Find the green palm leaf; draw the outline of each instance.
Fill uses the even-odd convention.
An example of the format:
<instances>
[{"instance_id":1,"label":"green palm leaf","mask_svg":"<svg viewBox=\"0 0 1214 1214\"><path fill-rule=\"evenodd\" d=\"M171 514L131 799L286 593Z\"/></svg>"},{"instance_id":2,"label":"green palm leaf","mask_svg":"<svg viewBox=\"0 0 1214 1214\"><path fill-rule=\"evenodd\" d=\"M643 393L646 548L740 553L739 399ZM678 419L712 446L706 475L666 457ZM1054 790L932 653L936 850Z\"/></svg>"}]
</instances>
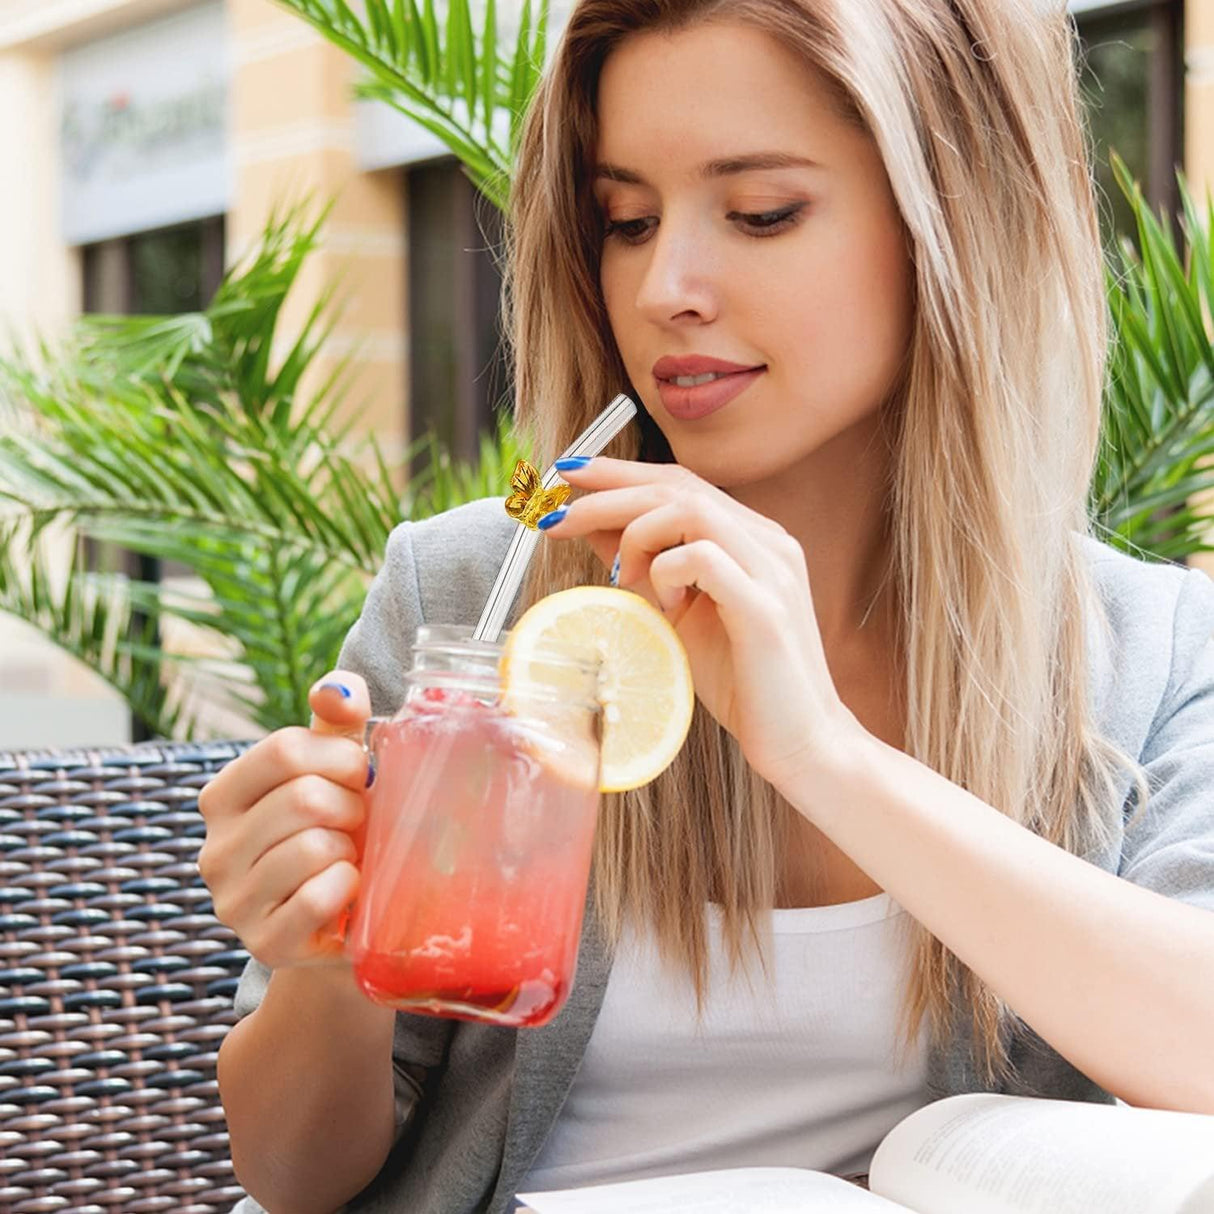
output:
<instances>
[{"instance_id":1,"label":"green palm leaf","mask_svg":"<svg viewBox=\"0 0 1214 1214\"><path fill-rule=\"evenodd\" d=\"M26 517L0 517L0 611L16 616L53 639L60 648L90 668L124 698L133 713L148 726L169 736L192 738L194 725L188 713L168 695L161 675L166 664L163 652L146 653L153 645L159 613L154 587L145 587L146 618L135 620L129 588L120 581L87 573L71 560L55 557L41 537L32 537Z\"/></svg>"},{"instance_id":2,"label":"green palm leaf","mask_svg":"<svg viewBox=\"0 0 1214 1214\"><path fill-rule=\"evenodd\" d=\"M348 419L337 423L341 377L329 376L304 400L299 390L335 318L319 304L276 366L270 358L284 300L315 242L316 228L297 211L268 225L258 250L226 278L211 308L196 317L88 319L56 350L0 362L0 406L23 420L0 438L0 519L5 524L0 609L21 616L113 684L155 734L188 737L201 699L235 709L266 731L307 718L306 689L334 662L394 525L502 490L524 445L507 426L483 440L479 467L453 462L432 437L417 441L394 466L373 439L351 440ZM78 565L51 571L37 545L42 534L65 527L80 536L186 567L191 579L162 587L92 574ZM167 652L156 640L156 625L177 621L203 631L205 653L186 659ZM430 467L401 492L402 468L424 451Z\"/></svg>"},{"instance_id":3,"label":"green palm leaf","mask_svg":"<svg viewBox=\"0 0 1214 1214\"><path fill-rule=\"evenodd\" d=\"M544 60L548 14L547 0L533 13L531 0L524 0L514 46L503 48L498 36L498 8L495 0L486 0L479 36L475 30L470 0L445 0L445 20L441 20L434 0L425 0L420 9L417 0L363 0L361 18L342 0L278 0L283 7L295 13L359 63L368 74L357 90L359 95L387 103L441 139L460 160L476 186L500 208L505 208L522 115L539 79ZM498 132L509 131L504 149Z\"/></svg>"},{"instance_id":4,"label":"green palm leaf","mask_svg":"<svg viewBox=\"0 0 1214 1214\"><path fill-rule=\"evenodd\" d=\"M1112 329L1110 371L1105 393L1103 442L1090 496L1091 515L1112 542L1129 550L1177 561L1212 548L1210 490L1214 487L1214 349L1206 317L1214 315L1214 250L1211 245L1212 203L1203 219L1181 178L1183 247L1179 247L1170 227L1153 214L1120 158L1112 157L1113 171L1137 218L1138 246L1122 244L1118 265L1109 269L1107 283Z\"/></svg>"}]
</instances>

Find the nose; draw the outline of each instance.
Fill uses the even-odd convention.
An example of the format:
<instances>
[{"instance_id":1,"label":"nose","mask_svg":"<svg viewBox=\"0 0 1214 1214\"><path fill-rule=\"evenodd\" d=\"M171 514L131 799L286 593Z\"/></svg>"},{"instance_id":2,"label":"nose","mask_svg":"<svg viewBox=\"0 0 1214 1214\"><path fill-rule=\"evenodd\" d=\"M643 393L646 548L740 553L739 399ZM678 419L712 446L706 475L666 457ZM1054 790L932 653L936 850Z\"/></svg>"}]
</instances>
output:
<instances>
[{"instance_id":1,"label":"nose","mask_svg":"<svg viewBox=\"0 0 1214 1214\"><path fill-rule=\"evenodd\" d=\"M717 291L713 279L711 252L702 234L698 233L693 225L683 224L671 217L664 217L648 244L649 256L637 294L636 308L644 316L658 325L678 321L705 322L715 318L718 307Z\"/></svg>"}]
</instances>

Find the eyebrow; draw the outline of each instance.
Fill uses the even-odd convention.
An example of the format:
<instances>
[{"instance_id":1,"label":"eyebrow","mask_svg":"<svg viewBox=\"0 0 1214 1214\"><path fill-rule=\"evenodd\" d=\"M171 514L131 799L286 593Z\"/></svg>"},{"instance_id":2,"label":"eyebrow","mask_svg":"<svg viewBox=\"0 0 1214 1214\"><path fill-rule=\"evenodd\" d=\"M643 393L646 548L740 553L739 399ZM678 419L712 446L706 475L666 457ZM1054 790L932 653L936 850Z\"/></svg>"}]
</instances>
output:
<instances>
[{"instance_id":1,"label":"eyebrow","mask_svg":"<svg viewBox=\"0 0 1214 1214\"><path fill-rule=\"evenodd\" d=\"M699 174L702 178L718 178L758 170L794 167L823 168L821 164L810 159L781 152L769 151L712 160L700 167ZM602 162L595 167L595 180L606 179L628 184L647 185L641 175L630 169Z\"/></svg>"}]
</instances>

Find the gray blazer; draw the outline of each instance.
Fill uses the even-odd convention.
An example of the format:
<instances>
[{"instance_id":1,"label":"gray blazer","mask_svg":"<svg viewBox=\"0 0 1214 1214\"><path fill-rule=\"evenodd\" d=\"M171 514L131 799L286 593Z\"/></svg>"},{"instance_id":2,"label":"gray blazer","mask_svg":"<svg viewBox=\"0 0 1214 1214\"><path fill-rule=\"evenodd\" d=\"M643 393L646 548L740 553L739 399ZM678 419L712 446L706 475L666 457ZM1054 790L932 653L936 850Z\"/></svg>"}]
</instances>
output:
<instances>
[{"instance_id":1,"label":"gray blazer","mask_svg":"<svg viewBox=\"0 0 1214 1214\"><path fill-rule=\"evenodd\" d=\"M398 1013L394 1044L400 1110L417 1109L377 1179L344 1209L379 1214L504 1214L553 1126L580 1064L601 1003L612 962L588 902L574 986L564 1009L548 1026L523 1031ZM1090 862L1155 891L1214 911L1214 644L1214 583L1202 572L1139 562L1092 540L1083 540L1110 626L1091 630L1091 690L1104 734L1145 765L1155 791L1146 816ZM492 497L394 530L384 563L341 653L341 665L367 677L375 713L390 713L400 705L415 626L422 621L475 624L515 526L498 498ZM1009 1043L1019 1077L1003 1091L1109 1103L1113 1098L1032 1033ZM927 1059L931 1098L984 1089L970 1063L968 1013L960 1012L950 1043ZM241 1016L257 1007L269 975L264 966L249 962L235 999ZM404 1067L427 1070L421 1092ZM260 1209L246 1200L241 1214Z\"/></svg>"}]
</instances>

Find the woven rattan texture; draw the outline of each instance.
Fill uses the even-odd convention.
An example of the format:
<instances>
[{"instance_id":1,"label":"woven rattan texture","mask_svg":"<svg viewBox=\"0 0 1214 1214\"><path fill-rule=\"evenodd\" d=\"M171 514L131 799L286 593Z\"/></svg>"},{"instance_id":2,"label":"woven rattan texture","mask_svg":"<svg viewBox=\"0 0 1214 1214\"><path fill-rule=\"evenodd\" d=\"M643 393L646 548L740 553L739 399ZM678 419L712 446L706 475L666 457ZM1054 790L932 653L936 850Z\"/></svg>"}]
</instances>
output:
<instances>
[{"instance_id":1,"label":"woven rattan texture","mask_svg":"<svg viewBox=\"0 0 1214 1214\"><path fill-rule=\"evenodd\" d=\"M214 1072L218 1046L235 1019L231 1000L247 955L229 930L218 923L194 862L205 831L197 806L198 791L243 745L145 744L112 750L66 754L0 754L0 1214L225 1214L243 1194L234 1179Z\"/></svg>"}]
</instances>

